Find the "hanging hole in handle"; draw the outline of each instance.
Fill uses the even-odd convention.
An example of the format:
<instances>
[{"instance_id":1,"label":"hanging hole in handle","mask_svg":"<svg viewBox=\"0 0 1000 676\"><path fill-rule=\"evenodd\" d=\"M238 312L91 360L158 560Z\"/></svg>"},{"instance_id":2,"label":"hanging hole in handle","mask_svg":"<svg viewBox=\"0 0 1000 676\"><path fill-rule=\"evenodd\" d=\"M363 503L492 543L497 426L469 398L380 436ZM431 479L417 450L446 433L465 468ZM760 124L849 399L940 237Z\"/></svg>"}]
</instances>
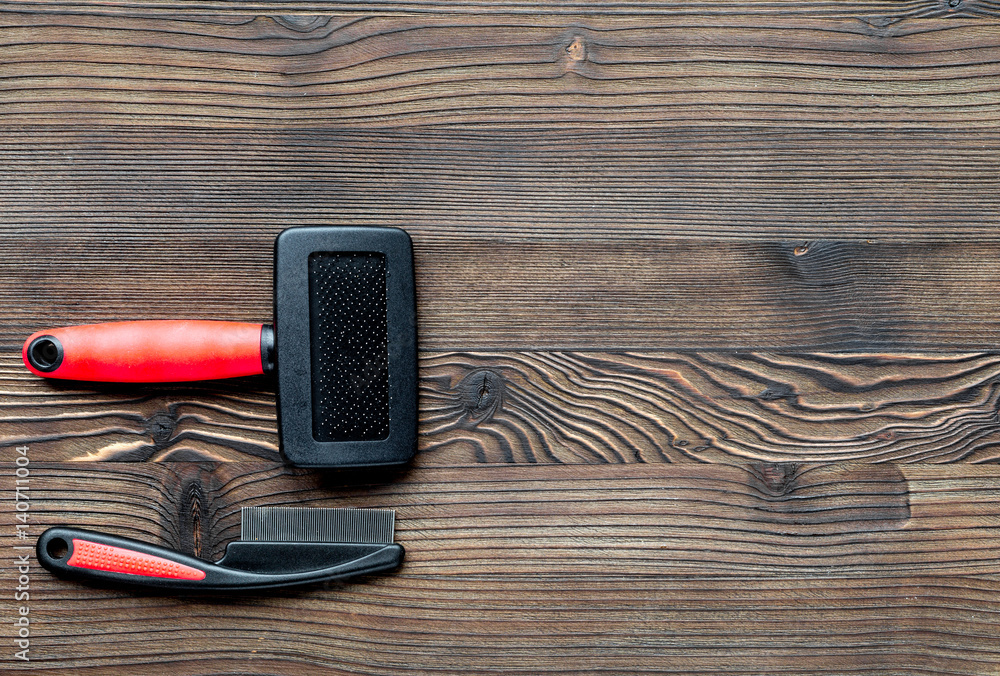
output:
<instances>
[{"instance_id":1,"label":"hanging hole in handle","mask_svg":"<svg viewBox=\"0 0 1000 676\"><path fill-rule=\"evenodd\" d=\"M54 538L46 544L46 551L49 556L56 560L64 559L69 552L69 547L66 541L60 538Z\"/></svg>"},{"instance_id":2,"label":"hanging hole in handle","mask_svg":"<svg viewBox=\"0 0 1000 676\"><path fill-rule=\"evenodd\" d=\"M42 372L49 372L58 368L63 359L63 349L61 343L54 336L40 336L31 342L27 351L27 356L31 366Z\"/></svg>"}]
</instances>

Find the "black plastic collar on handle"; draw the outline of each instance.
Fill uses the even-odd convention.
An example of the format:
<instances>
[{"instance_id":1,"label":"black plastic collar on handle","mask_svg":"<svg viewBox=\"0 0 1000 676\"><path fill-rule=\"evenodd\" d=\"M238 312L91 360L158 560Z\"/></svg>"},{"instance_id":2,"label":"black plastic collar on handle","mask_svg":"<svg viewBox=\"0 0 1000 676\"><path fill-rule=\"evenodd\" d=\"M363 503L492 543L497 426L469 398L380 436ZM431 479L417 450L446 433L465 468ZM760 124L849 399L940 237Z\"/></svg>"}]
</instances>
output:
<instances>
[{"instance_id":1,"label":"black plastic collar on handle","mask_svg":"<svg viewBox=\"0 0 1000 676\"><path fill-rule=\"evenodd\" d=\"M274 372L276 362L275 353L275 342L273 325L264 324L261 331L260 344L262 370L264 374L270 374Z\"/></svg>"}]
</instances>

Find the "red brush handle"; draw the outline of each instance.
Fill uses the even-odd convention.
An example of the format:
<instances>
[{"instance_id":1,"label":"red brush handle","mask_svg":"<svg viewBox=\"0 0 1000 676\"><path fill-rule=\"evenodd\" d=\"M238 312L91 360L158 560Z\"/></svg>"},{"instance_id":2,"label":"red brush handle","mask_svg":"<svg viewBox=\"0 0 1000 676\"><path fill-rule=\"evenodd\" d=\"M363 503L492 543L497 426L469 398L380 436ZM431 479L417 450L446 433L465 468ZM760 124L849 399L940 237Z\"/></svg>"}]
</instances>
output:
<instances>
[{"instance_id":1,"label":"red brush handle","mask_svg":"<svg viewBox=\"0 0 1000 676\"><path fill-rule=\"evenodd\" d=\"M108 382L173 382L217 379L261 374L266 371L263 358L262 332L271 328L260 324L198 320L155 320L73 326L37 332L27 339L22 350L25 365L36 375L52 378Z\"/></svg>"}]
</instances>

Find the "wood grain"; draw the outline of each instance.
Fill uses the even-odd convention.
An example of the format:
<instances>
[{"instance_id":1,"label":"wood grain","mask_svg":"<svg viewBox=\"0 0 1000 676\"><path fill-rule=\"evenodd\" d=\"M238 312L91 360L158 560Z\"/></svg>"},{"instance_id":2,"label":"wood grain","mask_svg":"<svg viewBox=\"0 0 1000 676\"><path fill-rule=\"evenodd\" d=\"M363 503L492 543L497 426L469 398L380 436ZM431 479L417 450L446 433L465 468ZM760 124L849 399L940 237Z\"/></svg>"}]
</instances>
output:
<instances>
[{"instance_id":1,"label":"wood grain","mask_svg":"<svg viewBox=\"0 0 1000 676\"><path fill-rule=\"evenodd\" d=\"M771 461L996 462L1000 448L1000 425L997 415L1000 362L995 355L786 355L763 353L645 353L638 354L578 353L471 353L430 355L422 362L421 463L428 464L464 462L548 463L715 462L740 458Z\"/></svg>"},{"instance_id":2,"label":"wood grain","mask_svg":"<svg viewBox=\"0 0 1000 676\"><path fill-rule=\"evenodd\" d=\"M750 16L761 17L851 18L864 20L875 26L884 27L905 19L948 17L954 19L996 17L996 6L984 0L912 0L902 3L891 0L860 1L749 0L745 2L721 1L698 5L667 4L653 0L632 0L611 4L580 0L559 3L548 1L530 3L525 0L449 0L445 2L420 2L401 0L379 0L362 6L345 0L241 0L230 2L219 0L177 1L161 0L126 0L109 5L98 0L26 0L22 2L0 1L0 9L16 11L83 13L119 15L127 11L143 17L157 16L170 18L193 15L198 19L237 22L233 15L262 13L274 15L289 26L308 27L319 14L407 14L430 15L464 13L541 16L577 14L623 16L674 16L696 21L698 17L725 18Z\"/></svg>"},{"instance_id":3,"label":"wood grain","mask_svg":"<svg viewBox=\"0 0 1000 676\"><path fill-rule=\"evenodd\" d=\"M494 125L469 130L296 130L292 131L182 130L91 126L10 126L0 138L0 195L5 253L15 255L30 244L21 237L50 237L50 228L59 228L59 240L32 251L32 261L17 260L18 268L99 259L104 248L118 257L125 246L135 247L129 261L167 272L190 258L224 238L237 255L215 258L254 289L242 262L266 266L271 238L282 226L318 224L377 224L407 227L423 242L477 245L479 250L463 254L471 262L488 253L481 240L546 241L688 238L746 238L796 241L831 239L959 242L972 245L998 240L997 217L1000 207L1000 134L990 130L856 131L734 128L719 125L706 129L505 130ZM981 253L973 245L967 256L974 261ZM150 253L137 261L139 246ZM213 271L201 265L199 276Z\"/></svg>"},{"instance_id":4,"label":"wood grain","mask_svg":"<svg viewBox=\"0 0 1000 676\"><path fill-rule=\"evenodd\" d=\"M244 504L391 506L397 510L397 540L407 548L407 560L397 573L283 595L225 598L163 598L97 589L59 580L32 566L33 670L60 669L100 675L125 668L150 673L356 673L507 672L598 673L639 669L685 673L754 673L789 670L799 673L985 673L997 659L996 597L1000 557L995 532L1000 523L997 468L834 466L487 467L426 469L341 483L334 477L276 466L225 464L31 464L33 530L65 522L147 539L213 558L237 531L236 511ZM8 552L14 538L5 527L0 543ZM8 477L15 466L7 461L0 469Z\"/></svg>"},{"instance_id":5,"label":"wood grain","mask_svg":"<svg viewBox=\"0 0 1000 676\"><path fill-rule=\"evenodd\" d=\"M12 496L15 446L27 444L31 471L29 537L16 541L14 502L0 507L0 545L6 557L50 525L84 526L151 541L215 560L237 533L240 506L265 505L393 507L407 560L396 573L278 595L171 599L58 581L31 562L32 663L15 662L10 621L0 662L4 674L549 674L995 674L999 663L1000 519L997 280L1000 196L1000 37L996 2L980 0L707 3L488 0L266 1L0 2L0 491ZM317 473L280 465L272 384L265 379L142 388L51 383L31 377L18 362L21 340L42 326L130 318L196 317L265 321L272 316L271 245L288 225L329 224L405 226L415 241L420 315L420 438L413 465L386 473Z\"/></svg>"},{"instance_id":6,"label":"wood grain","mask_svg":"<svg viewBox=\"0 0 1000 676\"><path fill-rule=\"evenodd\" d=\"M566 464L724 462L741 459L769 462L932 462L995 463L1000 452L1000 423L997 418L1000 359L997 354L805 354L645 351L641 353L571 352L421 353L418 467L477 463ZM198 461L279 460L273 383L264 379L194 385L134 386L85 386L34 379L14 357L1 364L0 445L30 444L41 460Z\"/></svg>"},{"instance_id":7,"label":"wood grain","mask_svg":"<svg viewBox=\"0 0 1000 676\"><path fill-rule=\"evenodd\" d=\"M289 598L200 600L123 597L115 593L46 587L37 608L39 620L38 657L28 670L6 669L9 674L56 673L66 665L85 676L120 673L127 669L153 675L228 673L251 674L462 674L597 674L610 673L751 674L765 673L910 675L943 673L974 676L993 673L997 658L996 583L966 578L840 579L804 580L623 578L619 576L544 579L497 576L433 579L401 575ZM89 604L77 621L67 620L63 607Z\"/></svg>"},{"instance_id":8,"label":"wood grain","mask_svg":"<svg viewBox=\"0 0 1000 676\"><path fill-rule=\"evenodd\" d=\"M161 0L126 0L109 5L98 0L29 0L14 2L0 2L0 9L19 12L51 13L55 12L118 15L127 12L143 17L162 17L193 16L200 20L237 23L241 15L262 13L272 15L292 27L307 27L317 19L315 15L342 14L409 14L426 15L479 13L539 17L576 14L620 16L675 16L691 21L701 17L722 18L762 17L851 18L863 20L875 26L884 27L905 19L949 17L954 19L996 17L996 6L984 0L939 1L935 0L912 0L902 3L891 0L860 1L749 0L745 2L722 1L698 5L667 4L653 0L632 0L611 4L580 0L558 3L547 1L530 3L525 0L450 0L446 2L421 2L398 0L382 0L361 6L345 0L242 0L227 2L220 0L177 1Z\"/></svg>"},{"instance_id":9,"label":"wood grain","mask_svg":"<svg viewBox=\"0 0 1000 676\"><path fill-rule=\"evenodd\" d=\"M880 352L993 350L1000 344L1000 304L993 289L1000 281L1000 243L864 243L845 241L803 242L615 239L577 242L471 241L425 239L414 229L420 347L430 350L498 349L680 349ZM72 229L41 240L34 234L2 234L10 252L0 267L8 286L1 312L0 344L14 354L27 336L46 327L114 320L187 318L272 321L272 239L279 230L239 231L216 229L165 239L162 231L118 233Z\"/></svg>"},{"instance_id":10,"label":"wood grain","mask_svg":"<svg viewBox=\"0 0 1000 676\"><path fill-rule=\"evenodd\" d=\"M954 17L944 3L921 3L890 17L869 12L848 17L742 16L644 17L452 15L321 17L290 19L248 16L223 20L12 12L0 13L0 44L6 57L0 88L0 119L9 124L59 124L82 123L217 127L391 127L425 125L477 127L486 124L565 128L583 126L785 126L854 129L885 128L992 129L1000 118L997 64L1000 50L995 21L993 3L966 0Z\"/></svg>"},{"instance_id":11,"label":"wood grain","mask_svg":"<svg viewBox=\"0 0 1000 676\"><path fill-rule=\"evenodd\" d=\"M66 523L150 541L214 560L221 557L226 542L238 538L240 507L262 505L298 505L308 507L383 507L397 510L396 539L407 548L404 573L415 576L468 575L545 576L608 575L760 575L789 577L939 575L990 575L1000 573L1000 545L993 536L1000 522L998 470L994 467L950 467L849 464L748 463L736 465L578 466L511 467L504 465L409 469L377 473L322 473L263 463L32 463L31 531Z\"/></svg>"}]
</instances>

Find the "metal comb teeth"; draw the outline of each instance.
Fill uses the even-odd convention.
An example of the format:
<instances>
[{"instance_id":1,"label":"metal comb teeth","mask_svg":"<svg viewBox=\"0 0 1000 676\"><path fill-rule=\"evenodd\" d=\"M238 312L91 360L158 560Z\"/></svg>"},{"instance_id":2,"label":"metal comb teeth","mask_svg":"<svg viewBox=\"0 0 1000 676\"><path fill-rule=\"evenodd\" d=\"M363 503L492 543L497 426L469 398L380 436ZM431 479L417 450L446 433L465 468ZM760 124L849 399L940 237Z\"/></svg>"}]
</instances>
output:
<instances>
[{"instance_id":1,"label":"metal comb teeth","mask_svg":"<svg viewBox=\"0 0 1000 676\"><path fill-rule=\"evenodd\" d=\"M252 542L317 542L373 544L391 544L394 539L394 510L379 509L326 508L278 507L243 507L241 511L241 540Z\"/></svg>"}]
</instances>

